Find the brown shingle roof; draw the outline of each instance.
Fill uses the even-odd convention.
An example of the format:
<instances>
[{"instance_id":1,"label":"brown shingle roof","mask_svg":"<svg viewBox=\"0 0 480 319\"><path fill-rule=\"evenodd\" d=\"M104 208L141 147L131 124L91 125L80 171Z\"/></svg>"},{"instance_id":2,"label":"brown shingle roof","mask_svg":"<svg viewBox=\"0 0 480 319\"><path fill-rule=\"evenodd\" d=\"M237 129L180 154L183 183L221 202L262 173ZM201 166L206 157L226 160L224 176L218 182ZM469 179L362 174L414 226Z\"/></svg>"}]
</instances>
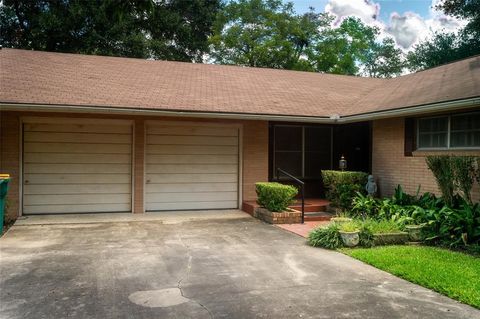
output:
<instances>
[{"instance_id":1,"label":"brown shingle roof","mask_svg":"<svg viewBox=\"0 0 480 319\"><path fill-rule=\"evenodd\" d=\"M0 103L11 103L98 106L163 110L215 112L328 117L334 114L347 115L480 96L480 56L417 73L392 79L380 79L280 70L199 64L59 53L10 49L0 49Z\"/></svg>"}]
</instances>

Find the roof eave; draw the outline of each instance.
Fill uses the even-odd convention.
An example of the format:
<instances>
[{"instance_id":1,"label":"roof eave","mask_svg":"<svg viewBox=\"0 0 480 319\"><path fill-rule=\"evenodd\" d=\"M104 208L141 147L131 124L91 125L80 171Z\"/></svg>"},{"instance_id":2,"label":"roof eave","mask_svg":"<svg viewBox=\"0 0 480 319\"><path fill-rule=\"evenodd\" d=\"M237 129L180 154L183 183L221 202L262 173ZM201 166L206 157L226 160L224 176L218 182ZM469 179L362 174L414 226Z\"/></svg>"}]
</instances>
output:
<instances>
[{"instance_id":1,"label":"roof eave","mask_svg":"<svg viewBox=\"0 0 480 319\"><path fill-rule=\"evenodd\" d=\"M113 114L120 115L162 116L179 117L206 118L244 120L284 121L293 122L303 122L325 124L336 124L360 122L390 118L416 116L429 113L435 113L480 107L480 96L469 98L400 108L369 112L344 116L333 115L329 117L320 116L285 115L265 114L214 112L188 111L157 109L96 106L68 105L39 104L0 102L0 110L9 111L59 112L77 113Z\"/></svg>"}]
</instances>

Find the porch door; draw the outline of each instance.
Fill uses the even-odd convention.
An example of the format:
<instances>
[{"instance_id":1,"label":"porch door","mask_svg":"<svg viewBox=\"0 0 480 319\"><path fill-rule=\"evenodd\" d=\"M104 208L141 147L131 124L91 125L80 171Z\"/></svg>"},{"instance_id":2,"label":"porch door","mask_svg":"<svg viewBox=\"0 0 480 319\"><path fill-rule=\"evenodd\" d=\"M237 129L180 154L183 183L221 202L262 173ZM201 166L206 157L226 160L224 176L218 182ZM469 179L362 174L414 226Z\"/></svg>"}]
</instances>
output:
<instances>
[{"instance_id":1,"label":"porch door","mask_svg":"<svg viewBox=\"0 0 480 319\"><path fill-rule=\"evenodd\" d=\"M273 141L271 173L272 179L276 179L276 168L278 167L305 181L307 186L305 188L307 197L319 197L323 195L321 176L321 170L332 168L332 128L328 126L288 125L276 124L271 131L273 134ZM280 176L280 180L288 180Z\"/></svg>"}]
</instances>

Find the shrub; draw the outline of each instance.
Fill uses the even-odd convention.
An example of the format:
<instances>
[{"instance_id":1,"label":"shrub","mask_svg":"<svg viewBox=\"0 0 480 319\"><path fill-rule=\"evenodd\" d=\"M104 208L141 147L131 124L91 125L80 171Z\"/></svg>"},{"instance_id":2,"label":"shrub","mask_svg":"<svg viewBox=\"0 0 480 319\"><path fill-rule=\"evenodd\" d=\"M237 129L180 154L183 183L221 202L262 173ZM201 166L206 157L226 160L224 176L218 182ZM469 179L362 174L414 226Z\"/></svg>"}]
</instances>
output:
<instances>
[{"instance_id":1,"label":"shrub","mask_svg":"<svg viewBox=\"0 0 480 319\"><path fill-rule=\"evenodd\" d=\"M451 163L450 156L446 155L439 156L426 156L426 162L428 167L432 172L435 178L445 200L448 205L451 206L455 189L454 184L454 174L453 169Z\"/></svg>"},{"instance_id":2,"label":"shrub","mask_svg":"<svg viewBox=\"0 0 480 319\"><path fill-rule=\"evenodd\" d=\"M324 170L322 173L323 183L325 187L327 199L331 201L332 205L345 209L349 209L352 204L352 199L357 192L364 192L364 187L367 182L368 174L363 172L333 171L335 170Z\"/></svg>"},{"instance_id":3,"label":"shrub","mask_svg":"<svg viewBox=\"0 0 480 319\"><path fill-rule=\"evenodd\" d=\"M345 232L354 232L359 231L360 225L358 222L354 221L349 221L351 222L346 222L339 225L339 230Z\"/></svg>"},{"instance_id":4,"label":"shrub","mask_svg":"<svg viewBox=\"0 0 480 319\"><path fill-rule=\"evenodd\" d=\"M339 233L339 226L335 223L331 223L325 227L319 227L310 232L308 236L308 244L314 247L321 247L329 249L335 249L343 246L343 242Z\"/></svg>"},{"instance_id":5,"label":"shrub","mask_svg":"<svg viewBox=\"0 0 480 319\"><path fill-rule=\"evenodd\" d=\"M475 178L475 157L471 156L452 156L451 159L451 163L453 167L454 177L454 184L457 189L461 191L465 200L471 204L471 192Z\"/></svg>"},{"instance_id":6,"label":"shrub","mask_svg":"<svg viewBox=\"0 0 480 319\"><path fill-rule=\"evenodd\" d=\"M401 231L401 228L399 224L395 221L390 219L390 220L386 219L378 220L368 219L363 222L363 226L367 229L372 233L374 234L378 234L393 233Z\"/></svg>"},{"instance_id":7,"label":"shrub","mask_svg":"<svg viewBox=\"0 0 480 319\"><path fill-rule=\"evenodd\" d=\"M275 182L263 182L259 183L256 183L257 202L262 206L273 212L278 212L285 211L293 202L295 197L298 193L298 189L293 186L280 184Z\"/></svg>"},{"instance_id":8,"label":"shrub","mask_svg":"<svg viewBox=\"0 0 480 319\"><path fill-rule=\"evenodd\" d=\"M380 201L372 197L364 195L358 192L355 197L353 197L352 201L352 205L350 213L352 217L363 218L374 217L378 214L378 210L380 206Z\"/></svg>"}]
</instances>

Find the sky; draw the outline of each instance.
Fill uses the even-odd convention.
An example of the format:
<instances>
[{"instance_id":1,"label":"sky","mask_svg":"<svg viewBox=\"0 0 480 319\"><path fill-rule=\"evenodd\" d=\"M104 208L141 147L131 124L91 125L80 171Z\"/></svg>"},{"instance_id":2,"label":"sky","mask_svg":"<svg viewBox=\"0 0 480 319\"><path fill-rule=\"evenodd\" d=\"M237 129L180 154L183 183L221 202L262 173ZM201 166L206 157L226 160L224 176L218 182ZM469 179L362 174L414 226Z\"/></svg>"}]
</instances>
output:
<instances>
[{"instance_id":1,"label":"sky","mask_svg":"<svg viewBox=\"0 0 480 319\"><path fill-rule=\"evenodd\" d=\"M340 23L343 18L350 16L356 16L363 20L366 24L379 27L381 34L381 38L390 36L394 38L398 46L403 50L408 51L417 43L432 36L433 32L438 31L444 31L449 32L458 30L464 25L464 21L460 21L454 18L445 15L440 11L436 10L434 7L440 0L292 0L297 13L307 12L310 7L314 7L317 12L328 12L337 17L334 23Z\"/></svg>"}]
</instances>

